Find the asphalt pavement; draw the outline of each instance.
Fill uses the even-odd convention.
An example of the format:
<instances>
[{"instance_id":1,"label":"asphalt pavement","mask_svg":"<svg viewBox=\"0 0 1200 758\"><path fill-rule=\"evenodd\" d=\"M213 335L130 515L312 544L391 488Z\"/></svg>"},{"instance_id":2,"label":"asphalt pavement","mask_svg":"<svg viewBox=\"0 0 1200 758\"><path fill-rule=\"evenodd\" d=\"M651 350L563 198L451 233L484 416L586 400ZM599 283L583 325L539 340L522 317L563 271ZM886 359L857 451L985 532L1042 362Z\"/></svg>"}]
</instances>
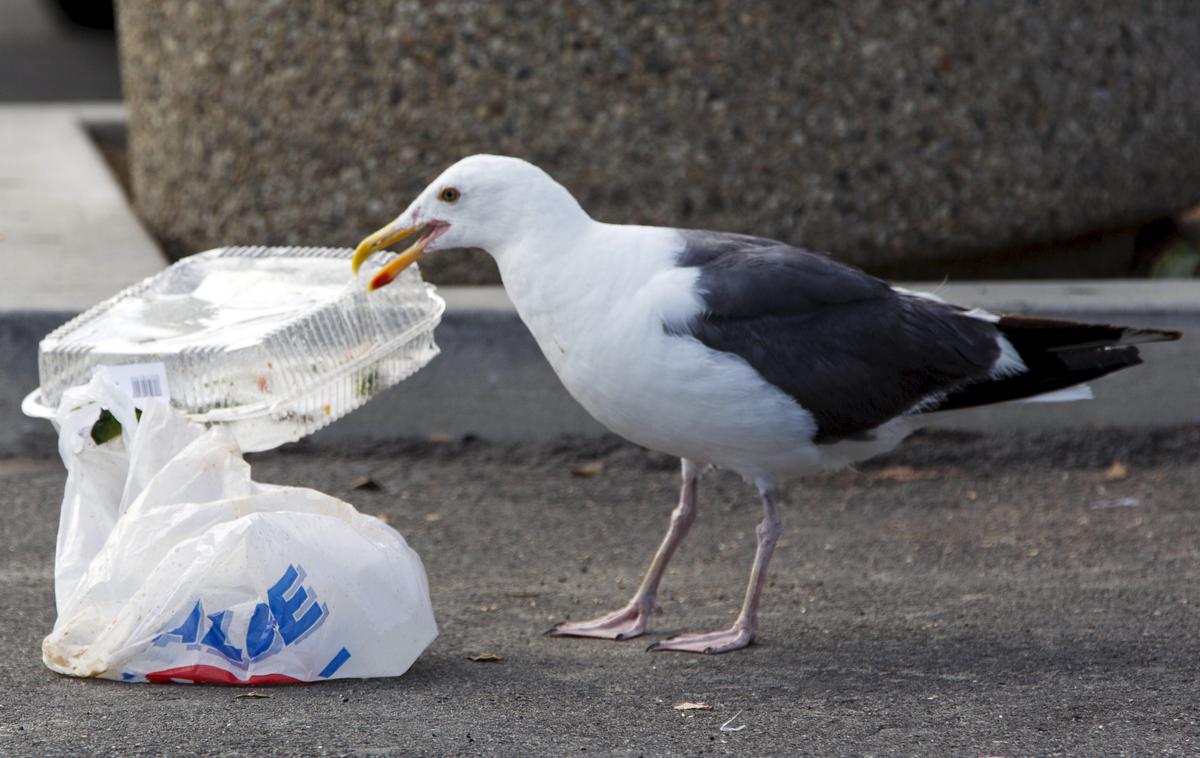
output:
<instances>
[{"instance_id":1,"label":"asphalt pavement","mask_svg":"<svg viewBox=\"0 0 1200 758\"><path fill-rule=\"evenodd\" d=\"M712 472L701 485L700 518L664 583L663 607L645 638L623 643L542 637L552 622L610 609L626 601L664 528L676 494L675 462L609 440L509 446L472 441L396 443L332 455L292 450L252 458L260 480L313 486L387 518L424 557L442 635L403 678L260 688L265 698L240 698L249 688L124 684L61 678L40 664L40 639L53 625L52 560L64 473L57 459L0 459L0 754L321 754L914 755L1195 754L1200 666L1200 505L1200 427L1161 430L1101 430L980 436L949 432L919 435L885 460L797 485L783 510L785 533L772 566L760 642L745 651L714 657L645 652L646 645L676 631L716 627L732 620L749 566L758 507L752 490L730 474ZM373 478L379 490L350 490L360 476ZM675 710L687 701L708 704L712 710ZM480 653L495 653L501 662L472 662Z\"/></svg>"}]
</instances>

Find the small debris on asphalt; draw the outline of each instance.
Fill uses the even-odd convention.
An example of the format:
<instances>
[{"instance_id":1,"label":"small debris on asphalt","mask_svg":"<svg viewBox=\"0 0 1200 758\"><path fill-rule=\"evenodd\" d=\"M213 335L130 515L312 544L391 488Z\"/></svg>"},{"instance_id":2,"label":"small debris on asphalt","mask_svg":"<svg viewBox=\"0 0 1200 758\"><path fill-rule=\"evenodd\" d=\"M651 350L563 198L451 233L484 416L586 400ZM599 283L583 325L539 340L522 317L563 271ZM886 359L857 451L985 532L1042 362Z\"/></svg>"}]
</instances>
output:
<instances>
[{"instance_id":1,"label":"small debris on asphalt","mask_svg":"<svg viewBox=\"0 0 1200 758\"><path fill-rule=\"evenodd\" d=\"M584 478L589 478L597 476L604 471L604 462L597 460L573 466L569 472L574 476Z\"/></svg>"},{"instance_id":2,"label":"small debris on asphalt","mask_svg":"<svg viewBox=\"0 0 1200 758\"><path fill-rule=\"evenodd\" d=\"M746 723L735 727L729 726L742 714L740 709L736 714L722 724L718 729L722 732L737 732L746 728Z\"/></svg>"},{"instance_id":3,"label":"small debris on asphalt","mask_svg":"<svg viewBox=\"0 0 1200 758\"><path fill-rule=\"evenodd\" d=\"M1090 510L1098 510L1115 508L1134 507L1140 506L1140 502L1137 498L1131 497L1123 497L1125 498L1114 499L1098 500L1091 503Z\"/></svg>"},{"instance_id":4,"label":"small debris on asphalt","mask_svg":"<svg viewBox=\"0 0 1200 758\"><path fill-rule=\"evenodd\" d=\"M674 710L682 711L701 710L713 710L713 706L705 702L691 701L684 701L673 706Z\"/></svg>"},{"instance_id":5,"label":"small debris on asphalt","mask_svg":"<svg viewBox=\"0 0 1200 758\"><path fill-rule=\"evenodd\" d=\"M494 653L482 653L477 655L467 656L467 660L479 663L493 663L502 662L504 658Z\"/></svg>"},{"instance_id":6,"label":"small debris on asphalt","mask_svg":"<svg viewBox=\"0 0 1200 758\"><path fill-rule=\"evenodd\" d=\"M443 517L440 512L430 512L425 515L424 520L427 523L433 523L441 521Z\"/></svg>"},{"instance_id":7,"label":"small debris on asphalt","mask_svg":"<svg viewBox=\"0 0 1200 758\"><path fill-rule=\"evenodd\" d=\"M895 465L883 468L874 474L873 478L903 483L921 481L931 481L939 478L938 472L928 469L917 469L904 465Z\"/></svg>"},{"instance_id":8,"label":"small debris on asphalt","mask_svg":"<svg viewBox=\"0 0 1200 758\"><path fill-rule=\"evenodd\" d=\"M381 491L383 487L375 480L369 476L362 476L357 478L350 483L350 490Z\"/></svg>"},{"instance_id":9,"label":"small debris on asphalt","mask_svg":"<svg viewBox=\"0 0 1200 758\"><path fill-rule=\"evenodd\" d=\"M248 692L235 695L234 700L243 699L269 699L272 695L262 692Z\"/></svg>"},{"instance_id":10,"label":"small debris on asphalt","mask_svg":"<svg viewBox=\"0 0 1200 758\"><path fill-rule=\"evenodd\" d=\"M1120 481L1126 479L1129 473L1128 467L1120 461L1114 461L1104 472L1104 479L1107 481Z\"/></svg>"}]
</instances>

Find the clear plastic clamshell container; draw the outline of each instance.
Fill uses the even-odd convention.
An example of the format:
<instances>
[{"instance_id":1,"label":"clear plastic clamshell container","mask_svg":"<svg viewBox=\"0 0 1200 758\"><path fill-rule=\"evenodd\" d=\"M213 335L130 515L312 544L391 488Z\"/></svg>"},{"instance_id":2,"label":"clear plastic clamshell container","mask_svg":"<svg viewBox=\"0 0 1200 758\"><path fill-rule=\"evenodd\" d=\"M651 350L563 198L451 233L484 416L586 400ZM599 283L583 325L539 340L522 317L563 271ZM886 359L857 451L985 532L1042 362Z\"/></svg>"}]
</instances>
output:
<instances>
[{"instance_id":1,"label":"clear plastic clamshell container","mask_svg":"<svg viewBox=\"0 0 1200 758\"><path fill-rule=\"evenodd\" d=\"M439 352L432 335L446 306L432 286L424 283L414 265L391 284L370 294L365 290L373 271L395 256L375 256L357 278L350 274L351 249L231 246L191 256L81 314L44 338L39 349L40 386L22 406L29 415L51 417L65 389L88 382L97 367L161 363L171 404L198 422L228 424L244 451L268 450L316 431L419 370Z\"/></svg>"}]
</instances>

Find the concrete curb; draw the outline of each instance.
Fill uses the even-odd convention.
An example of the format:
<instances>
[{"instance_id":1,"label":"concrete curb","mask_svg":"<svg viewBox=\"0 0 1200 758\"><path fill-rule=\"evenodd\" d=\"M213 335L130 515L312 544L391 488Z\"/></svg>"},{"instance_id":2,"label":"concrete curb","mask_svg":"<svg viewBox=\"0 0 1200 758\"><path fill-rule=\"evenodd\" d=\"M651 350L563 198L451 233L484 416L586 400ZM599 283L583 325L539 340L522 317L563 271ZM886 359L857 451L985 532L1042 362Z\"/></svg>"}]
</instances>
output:
<instances>
[{"instance_id":1,"label":"concrete curb","mask_svg":"<svg viewBox=\"0 0 1200 758\"><path fill-rule=\"evenodd\" d=\"M494 440L544 440L567 434L591 436L605 432L564 390L500 288L441 288L449 307L436 336L443 353L420 373L302 443L310 448L331 449L404 437L473 435ZM1146 364L1096 382L1094 401L1059 404L1008 404L922 418L928 426L971 430L1106 426L1163 426L1200 421L1200 281L1156 282L1091 282L981 283L943 286L911 285L914 289L936 290L947 300L1001 311L1183 330L1183 341L1145 347ZM0 431L0 455L52 452L55 438L48 423L24 418L19 412L20 399L37 385L36 350L39 338L70 316L63 312L0 311L0 350L12 358L0 367L0 415L9 421Z\"/></svg>"},{"instance_id":2,"label":"concrete curb","mask_svg":"<svg viewBox=\"0 0 1200 758\"><path fill-rule=\"evenodd\" d=\"M0 225L0 257L5 263L4 277L0 277L0 308L77 312L161 269L166 259L130 207L126 197L86 130L96 124L101 127L123 120L124 110L118 103L71 106L0 106Z\"/></svg>"},{"instance_id":3,"label":"concrete curb","mask_svg":"<svg viewBox=\"0 0 1200 758\"><path fill-rule=\"evenodd\" d=\"M38 386L37 346L41 338L76 314L48 311L0 310L0 354L6 358L0 362L0 457L18 455L49 453L56 449L56 438L50 424L45 420L28 418L21 413L20 404L26 394Z\"/></svg>"}]
</instances>

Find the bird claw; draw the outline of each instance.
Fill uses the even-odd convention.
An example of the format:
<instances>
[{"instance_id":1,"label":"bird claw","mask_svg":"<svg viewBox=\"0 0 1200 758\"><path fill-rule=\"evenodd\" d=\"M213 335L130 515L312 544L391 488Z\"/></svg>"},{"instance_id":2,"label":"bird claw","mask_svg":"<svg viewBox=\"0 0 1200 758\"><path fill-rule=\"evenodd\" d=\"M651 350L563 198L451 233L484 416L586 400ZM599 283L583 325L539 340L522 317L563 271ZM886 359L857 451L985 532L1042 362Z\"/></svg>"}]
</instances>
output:
<instances>
[{"instance_id":1,"label":"bird claw","mask_svg":"<svg viewBox=\"0 0 1200 758\"><path fill-rule=\"evenodd\" d=\"M753 642L755 634L749 627L735 626L727 630L705 633L685 633L654 643L646 649L651 652L686 652L702 654L717 654L745 648Z\"/></svg>"},{"instance_id":2,"label":"bird claw","mask_svg":"<svg viewBox=\"0 0 1200 758\"><path fill-rule=\"evenodd\" d=\"M645 633L646 619L653 604L630 603L622 609L595 619L575 622L563 622L545 632L545 636L564 637L577 637L607 639L622 641L637 637Z\"/></svg>"}]
</instances>

